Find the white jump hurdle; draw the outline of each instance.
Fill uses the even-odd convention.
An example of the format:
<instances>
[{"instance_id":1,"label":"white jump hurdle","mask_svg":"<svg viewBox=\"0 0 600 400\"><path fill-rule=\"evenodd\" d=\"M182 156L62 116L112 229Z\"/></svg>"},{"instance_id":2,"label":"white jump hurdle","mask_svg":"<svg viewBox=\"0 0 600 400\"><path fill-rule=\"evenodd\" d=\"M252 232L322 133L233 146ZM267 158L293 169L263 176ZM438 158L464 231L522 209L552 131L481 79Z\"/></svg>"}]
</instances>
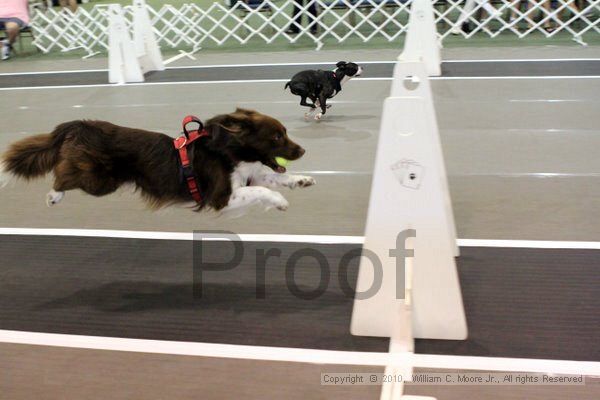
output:
<instances>
[{"instance_id":1,"label":"white jump hurdle","mask_svg":"<svg viewBox=\"0 0 600 400\"><path fill-rule=\"evenodd\" d=\"M467 338L467 327L455 260L458 255L455 226L442 151L428 75L440 75L440 56L431 0L415 0L405 48L395 67L390 97L385 100L367 218L364 249L374 253L381 263L383 278L377 278L372 260L363 257L360 264L351 325L350 329L353 335L390 337L390 353L413 353L415 338L462 340ZM403 383L391 381L383 384L381 400L414 399L418 397L403 396ZM386 368L386 374L402 375L406 381L411 379L412 365ZM379 280L382 286L367 298L360 298L359 294L367 292Z\"/></svg>"},{"instance_id":2,"label":"white jump hurdle","mask_svg":"<svg viewBox=\"0 0 600 400\"><path fill-rule=\"evenodd\" d=\"M120 84L132 82L143 82L145 73L152 71L160 71L165 69L160 50L154 35L145 0L133 0L133 40L130 34L121 5L111 4L108 9L109 28L108 32L109 40L109 82Z\"/></svg>"}]
</instances>

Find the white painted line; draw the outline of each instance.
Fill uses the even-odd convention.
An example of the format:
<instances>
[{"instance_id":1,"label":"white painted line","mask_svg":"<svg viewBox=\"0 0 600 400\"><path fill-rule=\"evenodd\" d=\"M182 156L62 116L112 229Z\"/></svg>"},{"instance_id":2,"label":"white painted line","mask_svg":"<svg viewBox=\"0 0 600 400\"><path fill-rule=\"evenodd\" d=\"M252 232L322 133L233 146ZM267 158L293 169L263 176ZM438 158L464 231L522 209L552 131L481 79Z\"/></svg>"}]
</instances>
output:
<instances>
[{"instance_id":1,"label":"white painted line","mask_svg":"<svg viewBox=\"0 0 600 400\"><path fill-rule=\"evenodd\" d=\"M364 176L372 175L372 171L360 171L338 170L289 170L290 173L297 174L320 175L366 175Z\"/></svg>"},{"instance_id":2,"label":"white painted line","mask_svg":"<svg viewBox=\"0 0 600 400\"><path fill-rule=\"evenodd\" d=\"M404 353L360 352L257 346L187 342L74 335L0 330L0 342L17 344L51 346L70 348L148 353L235 359L320 364L378 366L412 366L418 368L453 369L517 372L532 372L573 375L600 376L600 363L596 362L557 360L460 356L432 355Z\"/></svg>"},{"instance_id":3,"label":"white painted line","mask_svg":"<svg viewBox=\"0 0 600 400\"><path fill-rule=\"evenodd\" d=\"M170 103L142 103L120 104L101 104L79 105L65 106L75 108L130 108L153 107L178 106L203 105L213 105L217 104L232 105L231 101L188 101L179 103L174 102ZM298 104L298 100L290 100L284 101L274 100L270 101L252 100L238 100L236 104ZM381 101L370 101L335 100L331 101L328 101L327 104L381 104ZM36 108L24 106L26 107L17 107L21 110L29 109L42 110L47 110L47 106L34 107Z\"/></svg>"},{"instance_id":4,"label":"white painted line","mask_svg":"<svg viewBox=\"0 0 600 400\"><path fill-rule=\"evenodd\" d=\"M518 103L554 103L575 102L585 102L588 100L582 99L510 99L509 102Z\"/></svg>"},{"instance_id":5,"label":"white painted line","mask_svg":"<svg viewBox=\"0 0 600 400\"><path fill-rule=\"evenodd\" d=\"M110 87L115 88L125 88L143 86L183 85L202 84L216 84L239 83L263 83L286 82L290 79L268 79L266 80L232 80L210 81L193 81L171 82L146 82L138 83L116 84L100 84L78 85L66 85L62 86L58 85L52 86L12 87L0 88L0 91L23 90L69 89L96 88Z\"/></svg>"},{"instance_id":6,"label":"white painted line","mask_svg":"<svg viewBox=\"0 0 600 400\"><path fill-rule=\"evenodd\" d=\"M471 63L505 63L536 62L561 62L584 61L600 61L600 58L541 58L535 59L474 59L462 60L458 59L454 60L442 60L442 63L464 63L462 62Z\"/></svg>"},{"instance_id":7,"label":"white painted line","mask_svg":"<svg viewBox=\"0 0 600 400\"><path fill-rule=\"evenodd\" d=\"M529 79L536 80L545 80L568 79L599 79L600 75L596 75L580 76L572 75L574 76L490 76L454 77L430 77L430 80L525 80ZM353 81L353 82L361 80L366 78L361 78Z\"/></svg>"},{"instance_id":8,"label":"white painted line","mask_svg":"<svg viewBox=\"0 0 600 400\"><path fill-rule=\"evenodd\" d=\"M192 69L203 68L215 68L256 67L277 66L328 65L334 66L339 61L314 61L312 62L300 62L278 63L260 63L238 64L223 64L182 66L170 67L167 69L184 69L188 68ZM554 59L491 59L479 60L475 59L455 60L442 60L442 63L499 63L517 63L526 62L530 63L535 62L560 62L583 61L600 61L600 58L575 58L571 59L567 58L556 58ZM359 64L393 64L397 63L397 60L380 60L376 61L351 61Z\"/></svg>"},{"instance_id":9,"label":"white painted line","mask_svg":"<svg viewBox=\"0 0 600 400\"><path fill-rule=\"evenodd\" d=\"M578 177L593 178L600 177L600 172L563 173L551 172L519 172L515 173L507 172L466 172L462 173L454 173L447 175L453 177L491 177L514 178L580 178ZM337 175L368 176L372 175L372 171L360 171L338 170L306 170L302 171L290 170L291 173L311 175Z\"/></svg>"},{"instance_id":10,"label":"white painted line","mask_svg":"<svg viewBox=\"0 0 600 400\"><path fill-rule=\"evenodd\" d=\"M103 72L108 72L108 69L89 69L85 70L68 70L46 71L40 71L20 72L0 73L0 76L10 76L31 75L37 75L60 74L75 74L80 73Z\"/></svg>"},{"instance_id":11,"label":"white painted line","mask_svg":"<svg viewBox=\"0 0 600 400\"><path fill-rule=\"evenodd\" d=\"M194 232L131 231L127 230L76 229L28 228L0 227L0 235L60 236L77 237L119 238L138 239L177 240L189 241L194 240ZM457 244L462 247L489 247L522 248L563 249L600 249L600 242L590 241L554 241L532 240L503 240L481 239L458 239ZM303 243L328 244L361 244L365 241L363 236L312 235L276 234L236 234L241 241L258 242ZM230 240L230 238L213 236L211 237L203 236L203 240L211 241L222 240Z\"/></svg>"},{"instance_id":12,"label":"white painted line","mask_svg":"<svg viewBox=\"0 0 600 400\"><path fill-rule=\"evenodd\" d=\"M457 239L458 245L462 247L486 247L509 248L524 248L547 249L583 249L600 250L600 242L590 241L554 241L532 240L499 240L477 239Z\"/></svg>"},{"instance_id":13,"label":"white painted line","mask_svg":"<svg viewBox=\"0 0 600 400\"><path fill-rule=\"evenodd\" d=\"M253 360L283 361L292 362L355 365L369 365L374 366L401 363L408 361L406 356L391 356L387 353L321 350L259 346L204 343L106 337L58 334L0 330L0 342L19 344L53 346L72 348L166 354L227 358Z\"/></svg>"},{"instance_id":14,"label":"white painted line","mask_svg":"<svg viewBox=\"0 0 600 400\"><path fill-rule=\"evenodd\" d=\"M334 66L338 61L317 61L313 62L301 62L279 63L257 63L235 64L192 65L186 66L173 66L165 68L168 70L193 69L228 68L250 67L285 66L292 66L296 65L300 66L311 65L321 65L328 64ZM46 71L11 72L7 73L0 73L0 76L36 75L59 74L81 73L102 72L108 72L108 69L82 69L80 70L68 70ZM359 64L395 64L397 61L384 60L386 61L354 61ZM181 54L174 57L178 57L181 58Z\"/></svg>"},{"instance_id":15,"label":"white painted line","mask_svg":"<svg viewBox=\"0 0 600 400\"><path fill-rule=\"evenodd\" d=\"M451 174L448 176L491 177L514 178L538 178L542 179L553 178L578 178L582 177L587 178L595 178L600 177L600 172L580 173L553 173L548 172L528 173L505 173L501 172L495 173L490 173L482 172L480 173L465 173Z\"/></svg>"},{"instance_id":16,"label":"white painted line","mask_svg":"<svg viewBox=\"0 0 600 400\"><path fill-rule=\"evenodd\" d=\"M177 66L166 68L169 69L194 69L217 68L234 68L247 67L288 66L327 65L331 65L333 69L338 61L315 61L313 62L300 62L278 63L259 63L237 64L225 64L203 65ZM398 61L392 60L387 60L383 61L352 61L358 64L394 64Z\"/></svg>"},{"instance_id":17,"label":"white painted line","mask_svg":"<svg viewBox=\"0 0 600 400\"><path fill-rule=\"evenodd\" d=\"M569 133L569 134L574 132L592 134L596 135L598 131L597 129L583 129L579 128L573 129L568 129L546 128L511 128L506 131L516 133L524 133L528 134L533 132L534 133L540 132L555 133ZM470 128L469 130L476 131L481 131L479 130Z\"/></svg>"},{"instance_id":18,"label":"white painted line","mask_svg":"<svg viewBox=\"0 0 600 400\"><path fill-rule=\"evenodd\" d=\"M0 235L65 236L112 238L148 239L167 240L182 240L189 241L194 240L194 232L166 232L144 231L110 230L78 229L13 228L0 228ZM256 242L282 242L328 244L361 244L365 239L361 236L310 235L260 234L237 234L241 241ZM229 238L221 237L203 237L203 239L208 241L223 240L229 240Z\"/></svg>"},{"instance_id":19,"label":"white painted line","mask_svg":"<svg viewBox=\"0 0 600 400\"><path fill-rule=\"evenodd\" d=\"M438 355L420 354L413 354L411 358L415 368L452 369L458 369L492 371L521 372L532 372L554 374L577 375L582 375L596 377L600 376L600 362L571 361L567 360L532 359L516 358L488 357L464 356Z\"/></svg>"}]
</instances>

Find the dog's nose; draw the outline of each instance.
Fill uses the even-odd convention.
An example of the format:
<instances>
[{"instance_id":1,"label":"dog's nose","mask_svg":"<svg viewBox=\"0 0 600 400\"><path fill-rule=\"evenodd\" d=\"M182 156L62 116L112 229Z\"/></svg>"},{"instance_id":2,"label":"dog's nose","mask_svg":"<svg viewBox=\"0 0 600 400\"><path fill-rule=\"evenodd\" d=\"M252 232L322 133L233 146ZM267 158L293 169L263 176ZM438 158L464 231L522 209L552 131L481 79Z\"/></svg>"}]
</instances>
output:
<instances>
[{"instance_id":1,"label":"dog's nose","mask_svg":"<svg viewBox=\"0 0 600 400\"><path fill-rule=\"evenodd\" d=\"M299 157L302 157L305 153L306 152L305 149L300 147L298 151Z\"/></svg>"}]
</instances>

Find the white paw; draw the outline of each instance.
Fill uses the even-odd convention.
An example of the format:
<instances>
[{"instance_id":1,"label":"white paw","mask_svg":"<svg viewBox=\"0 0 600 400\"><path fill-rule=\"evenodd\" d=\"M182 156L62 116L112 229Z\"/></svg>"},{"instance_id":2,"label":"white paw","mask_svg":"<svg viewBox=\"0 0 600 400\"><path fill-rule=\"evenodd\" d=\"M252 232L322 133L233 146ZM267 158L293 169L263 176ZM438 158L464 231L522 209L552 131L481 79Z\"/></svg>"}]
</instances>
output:
<instances>
[{"instance_id":1,"label":"white paw","mask_svg":"<svg viewBox=\"0 0 600 400\"><path fill-rule=\"evenodd\" d=\"M285 211L288 209L289 205L288 201L278 192L272 192L266 200L266 210L269 210L271 208L275 208L281 211Z\"/></svg>"},{"instance_id":2,"label":"white paw","mask_svg":"<svg viewBox=\"0 0 600 400\"><path fill-rule=\"evenodd\" d=\"M307 120L310 118L316 109L317 108L312 108L312 109L304 114L304 118Z\"/></svg>"},{"instance_id":3,"label":"white paw","mask_svg":"<svg viewBox=\"0 0 600 400\"><path fill-rule=\"evenodd\" d=\"M322 112L320 112L316 114L314 118L315 120L319 121L321 120L323 116Z\"/></svg>"},{"instance_id":4,"label":"white paw","mask_svg":"<svg viewBox=\"0 0 600 400\"><path fill-rule=\"evenodd\" d=\"M52 206L57 204L62 200L64 196L64 192L59 192L52 190L46 195L46 204L48 207L52 207Z\"/></svg>"},{"instance_id":5,"label":"white paw","mask_svg":"<svg viewBox=\"0 0 600 400\"><path fill-rule=\"evenodd\" d=\"M289 188L293 189L297 187L307 187L315 185L316 183L315 179L311 177L307 176L295 175L297 176L291 176L289 187Z\"/></svg>"}]
</instances>

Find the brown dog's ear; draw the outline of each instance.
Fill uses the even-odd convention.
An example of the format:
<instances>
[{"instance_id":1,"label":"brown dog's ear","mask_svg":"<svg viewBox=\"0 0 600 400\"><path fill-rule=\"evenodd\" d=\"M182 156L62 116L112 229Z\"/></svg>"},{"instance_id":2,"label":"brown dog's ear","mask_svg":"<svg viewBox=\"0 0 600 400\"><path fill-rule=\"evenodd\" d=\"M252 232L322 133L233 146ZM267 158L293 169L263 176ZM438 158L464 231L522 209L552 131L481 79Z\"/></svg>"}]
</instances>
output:
<instances>
[{"instance_id":1,"label":"brown dog's ear","mask_svg":"<svg viewBox=\"0 0 600 400\"><path fill-rule=\"evenodd\" d=\"M235 143L239 143L243 137L245 135L251 131L253 126L251 118L248 114L241 112L240 113L238 108L234 113L219 115L210 119L206 123L206 128L210 131L211 143L214 147L222 148Z\"/></svg>"},{"instance_id":2,"label":"brown dog's ear","mask_svg":"<svg viewBox=\"0 0 600 400\"><path fill-rule=\"evenodd\" d=\"M235 111L235 113L244 114L250 116L255 116L259 114L257 111L253 110L246 109L238 107L237 107Z\"/></svg>"}]
</instances>

